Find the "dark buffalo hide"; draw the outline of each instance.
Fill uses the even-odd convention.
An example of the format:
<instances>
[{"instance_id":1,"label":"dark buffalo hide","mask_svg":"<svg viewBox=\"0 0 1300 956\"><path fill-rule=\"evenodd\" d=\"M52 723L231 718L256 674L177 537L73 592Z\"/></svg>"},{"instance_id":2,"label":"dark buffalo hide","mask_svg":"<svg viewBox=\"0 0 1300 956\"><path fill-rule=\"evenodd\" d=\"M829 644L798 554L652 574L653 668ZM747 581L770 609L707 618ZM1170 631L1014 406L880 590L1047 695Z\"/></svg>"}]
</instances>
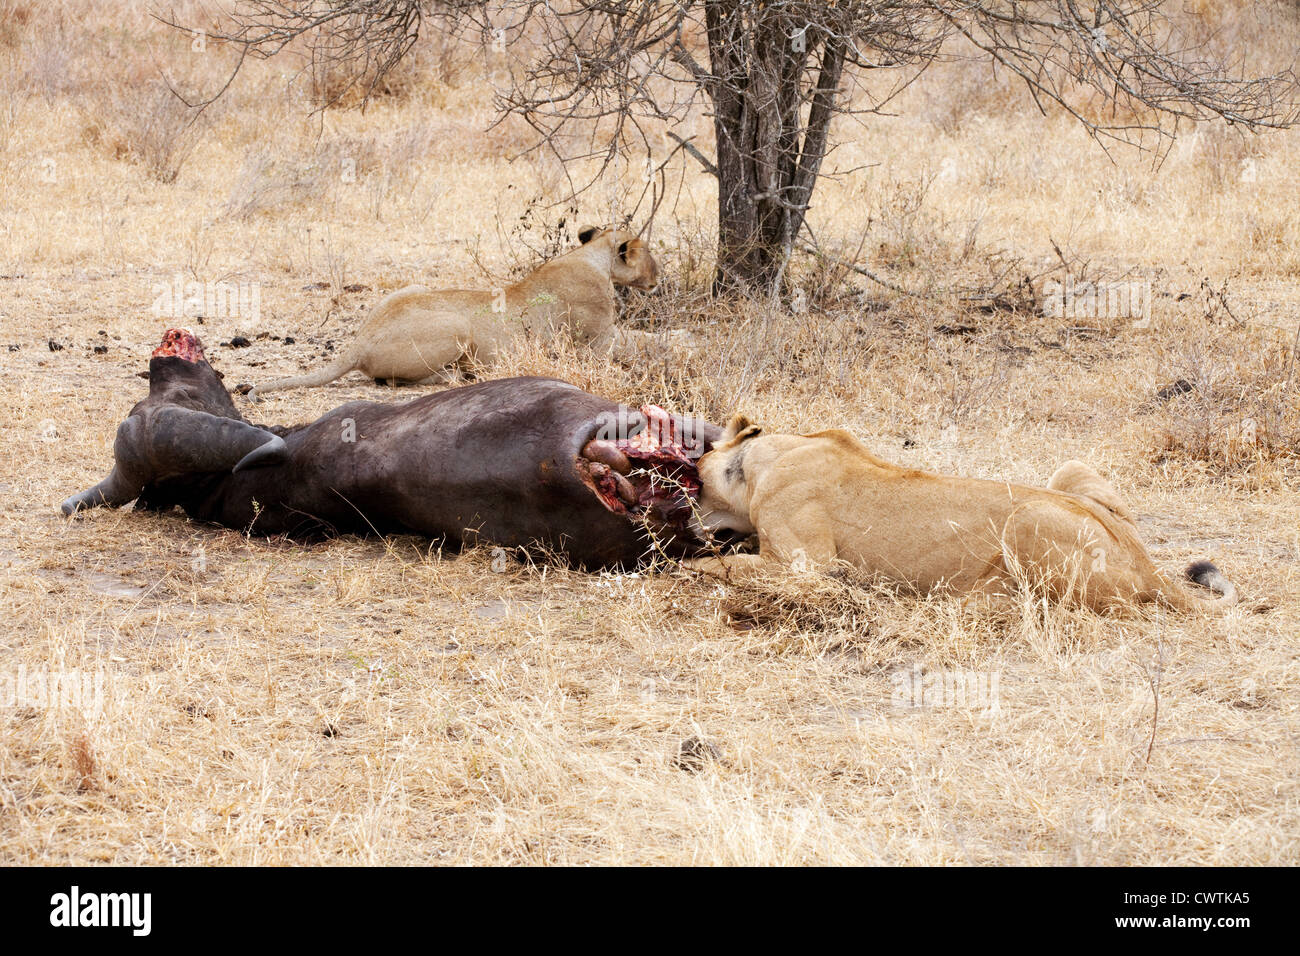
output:
<instances>
[{"instance_id":1,"label":"dark buffalo hide","mask_svg":"<svg viewBox=\"0 0 1300 956\"><path fill-rule=\"evenodd\" d=\"M310 537L343 533L411 533L458 543L484 542L509 547L541 546L584 566L631 565L658 546L675 557L699 551L701 545L686 529L698 483L694 462L720 432L715 426L667 414L652 406L632 410L552 378L520 377L469 385L398 404L353 401L309 424L290 428L252 425L242 418L192 333L172 329L150 361L150 396L136 405L118 430L113 473L101 483L63 502L64 513L136 500L138 508L163 509L178 506L193 518L259 534Z\"/></svg>"}]
</instances>

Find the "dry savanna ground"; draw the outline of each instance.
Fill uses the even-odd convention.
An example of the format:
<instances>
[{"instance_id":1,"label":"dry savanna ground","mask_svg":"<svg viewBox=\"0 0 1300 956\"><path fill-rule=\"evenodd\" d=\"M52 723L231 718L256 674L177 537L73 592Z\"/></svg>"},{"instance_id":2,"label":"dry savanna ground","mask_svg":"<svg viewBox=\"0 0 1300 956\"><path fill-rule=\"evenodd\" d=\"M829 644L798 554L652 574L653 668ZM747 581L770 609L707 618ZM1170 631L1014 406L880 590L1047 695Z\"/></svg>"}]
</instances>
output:
<instances>
[{"instance_id":1,"label":"dry savanna ground","mask_svg":"<svg viewBox=\"0 0 1300 956\"><path fill-rule=\"evenodd\" d=\"M495 286L592 224L629 212L641 188L634 171L603 179L571 209L551 206L565 179L512 122L495 126L483 54L436 41L370 107L313 113L313 87L286 59L257 64L193 126L157 76L213 82L224 51L163 30L133 3L0 1L0 343L5 463L0 484L0 861L8 863L494 863L1289 864L1300 858L1298 410L1294 369L1300 265L1299 132L1248 138L1215 126L1186 131L1162 163L1122 150L1109 159L1063 117L1032 114L1016 89L969 63L946 64L905 93L894 116L842 124L811 221L821 244L917 296L803 255L791 267L797 292L781 303L721 304L706 299L714 187L688 158L675 156L652 241L667 275L661 294L628 297L626 322L692 330L701 343L614 366L572 349L531 347L491 374L550 373L623 402L653 402L720 421L736 407L775 430L845 426L898 463L1040 484L1069 456L1093 462L1130 500L1156 561L1169 570L1208 556L1237 583L1243 602L1221 617L1103 616L1024 600L1011 612L897 595L850 578L793 573L742 588L661 566L620 576L441 550L424 540L268 541L167 516L101 511L67 522L56 505L107 472L115 426L146 388L138 376L165 326L191 324L231 386L318 366L384 293L408 282ZM1284 6L1190 3L1208 32L1261 58L1293 52L1300 27ZM1121 315L1045 315L1033 295L1063 281L1137 284L1152 291L1149 323ZM257 420L304 421L346 400L392 395L355 376L324 388L274 394L252 414ZM242 282L261 307L186 311L166 296L176 282ZM39 692L39 678L77 673L92 684L78 702ZM683 120L708 145L706 120Z\"/></svg>"}]
</instances>

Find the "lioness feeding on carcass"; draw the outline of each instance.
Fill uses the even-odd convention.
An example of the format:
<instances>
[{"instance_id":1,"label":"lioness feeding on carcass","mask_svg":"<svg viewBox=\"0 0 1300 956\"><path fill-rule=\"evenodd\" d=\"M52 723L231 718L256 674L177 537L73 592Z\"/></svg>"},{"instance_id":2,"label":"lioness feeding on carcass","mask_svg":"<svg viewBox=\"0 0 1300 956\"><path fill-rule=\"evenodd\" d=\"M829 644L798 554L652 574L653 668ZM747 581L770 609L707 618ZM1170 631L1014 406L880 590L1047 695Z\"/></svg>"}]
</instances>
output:
<instances>
[{"instance_id":1,"label":"lioness feeding on carcass","mask_svg":"<svg viewBox=\"0 0 1300 956\"><path fill-rule=\"evenodd\" d=\"M527 377L490 381L429 395L401 404L351 402L310 424L291 427L249 425L239 414L195 337L186 330L170 330L149 364L150 393L118 428L111 476L62 504L64 513L137 501L137 508L161 510L179 506L193 518L264 535L317 536L341 533L415 533L458 543L484 542L510 547L539 546L582 566L631 566L653 549L678 557L700 552L702 542L687 531L693 497L699 489L695 462L721 430L700 421L671 415L652 405L633 410L553 379Z\"/></svg>"},{"instance_id":2,"label":"lioness feeding on carcass","mask_svg":"<svg viewBox=\"0 0 1300 956\"><path fill-rule=\"evenodd\" d=\"M1044 490L995 481L948 477L902 468L877 458L848 432L837 429L806 435L767 435L738 414L699 465L702 489L696 526L701 532L722 529L759 535L759 553L695 559L687 565L713 573L781 567L822 568L839 559L887 580L923 592L939 589L1004 597L1026 583L1053 598L1098 609L1131 603L1160 602L1179 610L1232 605L1236 600L1236 588L1209 562L1196 562L1185 571L1189 582L1222 595L1212 600L1161 573L1149 558L1132 515L1110 484L1082 462L1070 461L1059 467Z\"/></svg>"},{"instance_id":3,"label":"lioness feeding on carcass","mask_svg":"<svg viewBox=\"0 0 1300 956\"><path fill-rule=\"evenodd\" d=\"M563 331L596 351L620 357L631 354L637 344L653 341L650 335L616 326L618 304L614 285L652 291L658 283L658 266L645 241L625 231L588 228L579 233L582 245L543 264L520 282L498 291L434 290L415 285L398 290L377 303L352 342L333 363L313 373L276 380L255 388L248 394L252 401L271 391L326 384L354 370L387 383L450 383L477 365L490 366L527 331L546 339Z\"/></svg>"}]
</instances>

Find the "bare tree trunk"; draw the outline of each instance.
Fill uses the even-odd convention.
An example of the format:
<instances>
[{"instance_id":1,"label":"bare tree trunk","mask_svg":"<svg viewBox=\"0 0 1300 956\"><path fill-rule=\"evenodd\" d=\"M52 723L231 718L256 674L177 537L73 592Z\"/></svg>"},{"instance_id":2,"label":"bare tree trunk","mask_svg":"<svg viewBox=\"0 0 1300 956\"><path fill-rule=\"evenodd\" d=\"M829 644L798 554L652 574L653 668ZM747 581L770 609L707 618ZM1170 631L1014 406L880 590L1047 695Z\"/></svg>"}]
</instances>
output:
<instances>
[{"instance_id":1,"label":"bare tree trunk","mask_svg":"<svg viewBox=\"0 0 1300 956\"><path fill-rule=\"evenodd\" d=\"M713 102L719 188L718 211L718 253L714 292L742 289L775 293L805 213L826 149L844 63L843 47L837 39L823 39L817 81L807 97L803 91L803 77L812 47L821 39L793 30L776 18L764 18L757 24L747 23L737 2L710 2L705 10L712 76L708 88Z\"/></svg>"}]
</instances>

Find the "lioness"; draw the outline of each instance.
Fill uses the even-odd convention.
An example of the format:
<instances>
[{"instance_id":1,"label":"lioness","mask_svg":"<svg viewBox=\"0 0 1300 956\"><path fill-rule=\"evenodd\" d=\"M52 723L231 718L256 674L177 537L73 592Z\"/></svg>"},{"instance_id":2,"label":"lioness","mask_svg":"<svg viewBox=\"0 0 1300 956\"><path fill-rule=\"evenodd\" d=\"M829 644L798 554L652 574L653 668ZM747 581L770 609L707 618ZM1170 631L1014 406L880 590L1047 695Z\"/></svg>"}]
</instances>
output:
<instances>
[{"instance_id":1,"label":"lioness","mask_svg":"<svg viewBox=\"0 0 1300 956\"><path fill-rule=\"evenodd\" d=\"M1155 567L1141 542L1135 520L1110 484L1084 463L1069 460L1057 470L1044 490L1002 482L942 476L899 467L877 458L848 432L837 429L806 435L765 435L742 415L733 416L721 440L698 461L702 488L695 530L710 533L724 528L759 535L759 554L694 559L687 566L712 572L780 565L811 569L838 559L923 593L941 588L1000 597L1011 595L1020 580L1042 588L1053 598L1098 609L1128 602L1160 601L1178 610L1235 604L1236 590L1210 562L1196 562L1185 571L1191 582L1222 594L1216 599L1197 597L1192 589L1168 578Z\"/></svg>"},{"instance_id":2,"label":"lioness","mask_svg":"<svg viewBox=\"0 0 1300 956\"><path fill-rule=\"evenodd\" d=\"M353 343L333 362L317 372L273 381L250 390L250 399L274 390L325 384L355 370L379 381L420 383L451 382L475 363L490 364L525 328L546 337L564 329L596 349L610 349L620 355L645 334L617 328L614 284L652 291L657 285L658 266L645 242L628 232L588 228L580 233L581 246L549 261L521 281L498 292L461 290L432 291L422 286L407 286L381 300L361 327Z\"/></svg>"}]
</instances>

